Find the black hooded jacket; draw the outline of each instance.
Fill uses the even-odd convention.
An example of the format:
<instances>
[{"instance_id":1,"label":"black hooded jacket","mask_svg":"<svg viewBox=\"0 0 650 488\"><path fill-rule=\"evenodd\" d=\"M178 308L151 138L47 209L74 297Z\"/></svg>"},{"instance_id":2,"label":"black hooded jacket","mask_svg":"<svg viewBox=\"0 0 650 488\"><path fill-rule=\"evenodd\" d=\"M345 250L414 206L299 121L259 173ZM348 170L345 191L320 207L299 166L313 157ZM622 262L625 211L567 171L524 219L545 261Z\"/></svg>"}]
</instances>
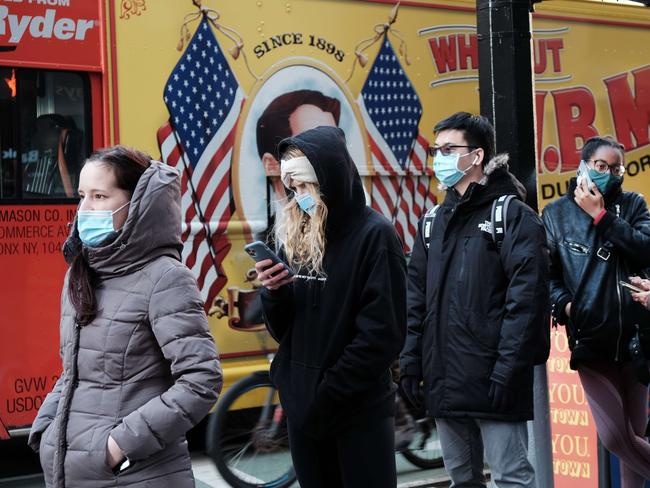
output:
<instances>
[{"instance_id":1,"label":"black hooded jacket","mask_svg":"<svg viewBox=\"0 0 650 488\"><path fill-rule=\"evenodd\" d=\"M620 280L627 281L630 275L646 275L650 262L650 215L643 197L638 193L622 191L620 183L610 189L604 196L606 213L596 226L592 218L577 205L574 199L576 183L575 177L570 183L567 194L544 208L543 215L551 256L551 298L555 316L560 324L565 325L571 351L571 368L576 369L580 361L624 361L628 359L627 345L635 330L635 324L650 324L650 313L642 306L631 299L630 292L618 284ZM566 317L565 306L571 301L571 317Z\"/></svg>"},{"instance_id":2,"label":"black hooded jacket","mask_svg":"<svg viewBox=\"0 0 650 488\"><path fill-rule=\"evenodd\" d=\"M333 127L319 127L280 142L280 154L289 146L297 146L306 156L314 167L328 212L326 227L326 246L323 263L326 280L322 281L299 273L293 283L274 291L264 288L261 295L267 328L280 345L271 367L272 380L279 390L282 403L293 425L315 437L334 435L347 426L393 415L395 387L388 368L398 355L404 343L406 318L405 259L399 239L392 225L385 218L366 206L363 188L358 172L347 150L343 131Z\"/></svg>"},{"instance_id":3,"label":"black hooded jacket","mask_svg":"<svg viewBox=\"0 0 650 488\"><path fill-rule=\"evenodd\" d=\"M486 182L471 184L462 197L453 189L449 189L433 223L428 257L422 239L421 221L408 270L408 333L405 347L400 359L400 374L421 378L424 383L424 399L429 414L436 418L464 417L513 421L530 420L533 414L533 365L547 359L550 328L548 289L548 255L543 225L534 211L518 198L512 200L507 213L507 228L500 252L491 238L491 210L493 201L501 195L512 194L522 197L522 186L508 170L506 155L493 158L486 169ZM491 380L505 385L515 393L515 404L506 410L494 410L489 395Z\"/></svg>"}]
</instances>

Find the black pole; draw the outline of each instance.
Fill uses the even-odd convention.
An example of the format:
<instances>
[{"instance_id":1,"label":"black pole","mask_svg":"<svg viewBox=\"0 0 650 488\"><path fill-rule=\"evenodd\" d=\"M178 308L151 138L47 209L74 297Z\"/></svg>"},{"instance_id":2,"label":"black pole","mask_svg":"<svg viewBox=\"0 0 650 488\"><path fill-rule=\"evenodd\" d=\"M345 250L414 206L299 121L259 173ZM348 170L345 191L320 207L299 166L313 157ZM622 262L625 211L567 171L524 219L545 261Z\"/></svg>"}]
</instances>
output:
<instances>
[{"instance_id":1,"label":"black pole","mask_svg":"<svg viewBox=\"0 0 650 488\"><path fill-rule=\"evenodd\" d=\"M478 37L480 109L482 114L492 122L496 131L496 153L505 152L510 153L510 169L525 186L527 191L527 203L537 211L536 153L534 111L533 78L531 58L531 43L530 0L477 0L477 31Z\"/></svg>"}]
</instances>

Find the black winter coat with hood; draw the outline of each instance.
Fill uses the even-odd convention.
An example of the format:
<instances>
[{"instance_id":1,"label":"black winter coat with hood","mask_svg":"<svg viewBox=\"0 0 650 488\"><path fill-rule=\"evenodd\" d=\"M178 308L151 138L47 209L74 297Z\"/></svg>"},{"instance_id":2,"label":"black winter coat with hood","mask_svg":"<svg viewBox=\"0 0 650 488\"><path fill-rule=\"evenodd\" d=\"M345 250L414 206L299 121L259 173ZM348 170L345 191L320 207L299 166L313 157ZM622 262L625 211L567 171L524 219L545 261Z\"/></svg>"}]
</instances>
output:
<instances>
[{"instance_id":1,"label":"black winter coat with hood","mask_svg":"<svg viewBox=\"0 0 650 488\"><path fill-rule=\"evenodd\" d=\"M400 373L423 379L425 404L430 415L436 418L462 417L514 421L530 420L533 415L533 365L547 359L550 328L548 289L548 255L543 225L533 210L520 200L525 190L508 170L506 154L493 159L486 168L487 175L481 183L472 183L462 197L453 189L449 189L433 223L428 257L422 239L421 221L408 270L408 336L400 361ZM491 238L491 210L494 199L507 194L517 195L508 208L506 233L500 252ZM488 395L492 380L513 389L515 396L515 404L506 410L495 410Z\"/></svg>"},{"instance_id":2,"label":"black winter coat with hood","mask_svg":"<svg viewBox=\"0 0 650 488\"><path fill-rule=\"evenodd\" d=\"M298 146L313 165L328 212L326 227L326 245L323 266L326 277L324 281L299 273L293 283L274 291L263 289L261 294L265 318L269 331L280 344L271 367L271 377L279 392L290 422L305 433L317 438L334 435L348 426L387 417L394 413L394 386L389 369L403 346L406 328L406 280L405 260L401 244L393 226L385 218L366 206L363 188L358 172L347 150L343 131L333 127L319 127L280 142L280 154L289 146Z\"/></svg>"},{"instance_id":3,"label":"black winter coat with hood","mask_svg":"<svg viewBox=\"0 0 650 488\"><path fill-rule=\"evenodd\" d=\"M650 313L641 305L632 301L630 293L618 284L621 279L627 281L630 275L647 275L646 268L650 267L650 214L642 196L638 193L622 191L620 182L612 187L604 196L607 212L597 225L593 224L592 218L577 205L574 199L576 184L575 177L570 183L567 194L544 208L543 215L551 256L551 298L555 316L560 324L566 325L571 352L571 368L576 369L580 361L624 361L629 359L627 346L637 324L650 324ZM571 301L571 317L566 317L565 306Z\"/></svg>"}]
</instances>

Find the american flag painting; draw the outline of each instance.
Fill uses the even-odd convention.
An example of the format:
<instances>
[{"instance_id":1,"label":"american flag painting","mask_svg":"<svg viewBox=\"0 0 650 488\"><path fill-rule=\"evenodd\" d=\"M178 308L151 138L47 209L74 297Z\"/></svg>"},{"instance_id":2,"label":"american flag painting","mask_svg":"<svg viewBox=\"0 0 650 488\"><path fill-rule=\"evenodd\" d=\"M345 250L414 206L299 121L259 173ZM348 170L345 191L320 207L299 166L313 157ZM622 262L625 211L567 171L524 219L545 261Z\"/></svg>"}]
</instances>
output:
<instances>
[{"instance_id":1,"label":"american flag painting","mask_svg":"<svg viewBox=\"0 0 650 488\"><path fill-rule=\"evenodd\" d=\"M183 229L183 261L195 274L207 310L227 281L221 263L231 247L225 232L234 209L231 187L231 165L235 135L244 99L244 95L220 47L207 19L203 18L185 51L173 70L165 86L163 98L170 116L168 122L159 129L157 136L163 161L181 170Z\"/></svg>"},{"instance_id":2,"label":"american flag painting","mask_svg":"<svg viewBox=\"0 0 650 488\"><path fill-rule=\"evenodd\" d=\"M426 168L426 156L429 143L419 132L418 127L422 112L422 107L418 96L402 67L387 36L383 37L382 44L359 96L358 101L366 128L372 156L372 165L375 175L372 179L372 207L390 220L395 226L407 251L411 249L416 233L418 220L435 202L435 197L429 189L431 171Z\"/></svg>"}]
</instances>

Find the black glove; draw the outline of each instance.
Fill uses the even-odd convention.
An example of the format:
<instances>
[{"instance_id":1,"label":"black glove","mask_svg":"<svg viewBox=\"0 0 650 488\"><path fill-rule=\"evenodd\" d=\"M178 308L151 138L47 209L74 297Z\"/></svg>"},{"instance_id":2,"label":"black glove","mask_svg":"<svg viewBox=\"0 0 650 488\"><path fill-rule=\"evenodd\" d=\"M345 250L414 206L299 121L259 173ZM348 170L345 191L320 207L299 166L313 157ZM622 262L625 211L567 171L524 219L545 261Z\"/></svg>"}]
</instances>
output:
<instances>
[{"instance_id":1,"label":"black glove","mask_svg":"<svg viewBox=\"0 0 650 488\"><path fill-rule=\"evenodd\" d=\"M490 386L489 395L491 399L492 406L495 411L502 411L511 408L515 402L515 394L513 390L498 382L492 381Z\"/></svg>"},{"instance_id":2,"label":"black glove","mask_svg":"<svg viewBox=\"0 0 650 488\"><path fill-rule=\"evenodd\" d=\"M405 375L400 378L400 387L403 395L413 407L420 408L422 404L422 392L421 383L419 379L415 376L411 375Z\"/></svg>"}]
</instances>

